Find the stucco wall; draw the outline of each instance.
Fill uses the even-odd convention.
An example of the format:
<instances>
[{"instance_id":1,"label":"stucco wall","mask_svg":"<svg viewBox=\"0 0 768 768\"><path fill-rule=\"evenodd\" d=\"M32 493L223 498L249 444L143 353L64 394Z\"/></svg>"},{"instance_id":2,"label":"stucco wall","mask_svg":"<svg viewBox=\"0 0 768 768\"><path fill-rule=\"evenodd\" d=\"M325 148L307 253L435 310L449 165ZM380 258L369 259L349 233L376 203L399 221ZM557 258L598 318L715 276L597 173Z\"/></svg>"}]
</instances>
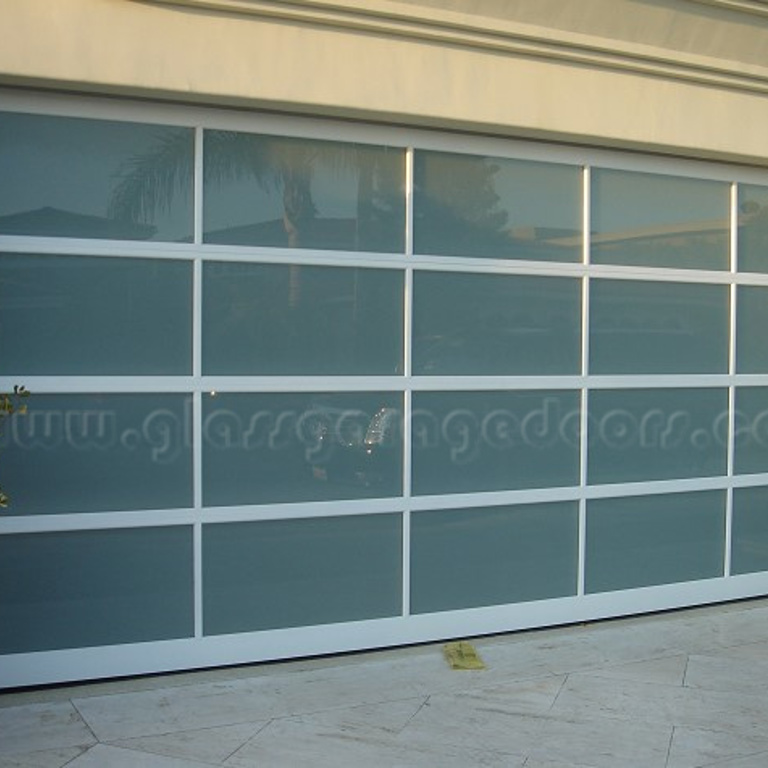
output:
<instances>
[{"instance_id":1,"label":"stucco wall","mask_svg":"<svg viewBox=\"0 0 768 768\"><path fill-rule=\"evenodd\" d=\"M0 0L0 85L28 86L260 108L634 148L768 165L768 50L768 15L748 0L669 1L615 0L546 1L514 0L375 2L309 0L288 4L246 0L56 0Z\"/></svg>"}]
</instances>

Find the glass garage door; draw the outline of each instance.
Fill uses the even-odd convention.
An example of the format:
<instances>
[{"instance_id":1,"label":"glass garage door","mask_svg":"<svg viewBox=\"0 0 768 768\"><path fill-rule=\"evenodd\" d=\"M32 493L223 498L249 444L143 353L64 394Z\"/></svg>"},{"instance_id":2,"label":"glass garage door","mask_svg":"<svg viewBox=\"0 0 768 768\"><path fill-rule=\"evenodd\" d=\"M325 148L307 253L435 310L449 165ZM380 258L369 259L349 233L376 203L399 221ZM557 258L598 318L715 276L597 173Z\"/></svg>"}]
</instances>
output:
<instances>
[{"instance_id":1,"label":"glass garage door","mask_svg":"<svg viewBox=\"0 0 768 768\"><path fill-rule=\"evenodd\" d=\"M689 161L247 114L7 94L0 117L0 371L5 392L20 383L32 390L27 413L0 424L0 483L12 502L0 515L0 683L7 686L289 657L503 631L765 594L768 586L768 174Z\"/></svg>"}]
</instances>

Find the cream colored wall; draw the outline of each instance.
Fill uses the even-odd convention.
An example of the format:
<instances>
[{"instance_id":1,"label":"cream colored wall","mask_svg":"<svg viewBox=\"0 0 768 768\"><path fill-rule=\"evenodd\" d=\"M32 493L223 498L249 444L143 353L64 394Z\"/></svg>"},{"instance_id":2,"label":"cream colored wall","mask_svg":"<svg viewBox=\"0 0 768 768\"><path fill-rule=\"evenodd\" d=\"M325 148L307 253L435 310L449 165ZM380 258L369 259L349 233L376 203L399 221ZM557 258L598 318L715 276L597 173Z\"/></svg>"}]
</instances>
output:
<instances>
[{"instance_id":1,"label":"cream colored wall","mask_svg":"<svg viewBox=\"0 0 768 768\"><path fill-rule=\"evenodd\" d=\"M768 165L768 47L768 15L748 0L435 0L335 0L298 0L290 5L256 0L0 0L0 84L276 109L306 113L662 151Z\"/></svg>"}]
</instances>

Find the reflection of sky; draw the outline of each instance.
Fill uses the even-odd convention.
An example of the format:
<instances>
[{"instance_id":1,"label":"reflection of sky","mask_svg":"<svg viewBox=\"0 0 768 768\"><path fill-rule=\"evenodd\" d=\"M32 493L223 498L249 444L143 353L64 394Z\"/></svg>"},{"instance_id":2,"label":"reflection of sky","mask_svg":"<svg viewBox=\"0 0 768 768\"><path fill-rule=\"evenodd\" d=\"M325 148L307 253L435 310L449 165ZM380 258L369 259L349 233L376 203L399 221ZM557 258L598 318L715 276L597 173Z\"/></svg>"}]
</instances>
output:
<instances>
[{"instance_id":1,"label":"reflection of sky","mask_svg":"<svg viewBox=\"0 0 768 768\"><path fill-rule=\"evenodd\" d=\"M123 163L156 150L158 139L167 135L167 127L96 120L49 117L7 113L0 116L0 216L50 207L77 214L106 217L113 188L119 180ZM178 193L169 211L159 212L151 223L157 227L162 239L178 239L190 234L191 195Z\"/></svg>"},{"instance_id":2,"label":"reflection of sky","mask_svg":"<svg viewBox=\"0 0 768 768\"><path fill-rule=\"evenodd\" d=\"M511 228L522 227L580 229L581 195L580 170L574 167L519 161L486 160L490 164L500 166L494 177L494 188L500 199L498 208L510 212L507 226Z\"/></svg>"},{"instance_id":3,"label":"reflection of sky","mask_svg":"<svg viewBox=\"0 0 768 768\"><path fill-rule=\"evenodd\" d=\"M265 189L252 178L240 180L231 179L221 184L207 184L205 198L205 220L207 231L283 219L283 190L271 184ZM321 169L315 172L311 185L311 195L319 218L357 218L357 173L350 170L330 173Z\"/></svg>"},{"instance_id":4,"label":"reflection of sky","mask_svg":"<svg viewBox=\"0 0 768 768\"><path fill-rule=\"evenodd\" d=\"M653 227L660 227L691 222L719 221L725 229L729 211L729 187L728 183L650 174L595 169L592 176L592 230L597 233L629 231Z\"/></svg>"}]
</instances>

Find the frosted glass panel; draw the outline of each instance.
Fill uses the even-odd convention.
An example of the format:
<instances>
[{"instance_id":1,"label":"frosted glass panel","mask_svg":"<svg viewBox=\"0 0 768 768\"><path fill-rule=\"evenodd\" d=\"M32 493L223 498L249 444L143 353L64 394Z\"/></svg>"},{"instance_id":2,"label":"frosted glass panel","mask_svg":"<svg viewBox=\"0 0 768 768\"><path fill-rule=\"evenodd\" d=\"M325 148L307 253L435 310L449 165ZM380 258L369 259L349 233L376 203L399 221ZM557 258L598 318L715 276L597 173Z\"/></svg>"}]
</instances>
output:
<instances>
[{"instance_id":1,"label":"frosted glass panel","mask_svg":"<svg viewBox=\"0 0 768 768\"><path fill-rule=\"evenodd\" d=\"M472 509L440 510L413 513L411 540L411 607L414 614L547 599L575 595L577 587L578 545L578 503L568 502Z\"/></svg>"},{"instance_id":2,"label":"frosted glass panel","mask_svg":"<svg viewBox=\"0 0 768 768\"><path fill-rule=\"evenodd\" d=\"M418 494L440 494L575 485L579 480L579 424L580 414L578 393L570 391L494 392L458 392L414 393L412 434L413 448L413 493Z\"/></svg>"},{"instance_id":3,"label":"frosted glass panel","mask_svg":"<svg viewBox=\"0 0 768 768\"><path fill-rule=\"evenodd\" d=\"M192 239L192 181L194 131L188 128L0 112L0 234L134 240L184 241Z\"/></svg>"},{"instance_id":4,"label":"frosted glass panel","mask_svg":"<svg viewBox=\"0 0 768 768\"><path fill-rule=\"evenodd\" d=\"M413 370L415 374L514 375L534 375L579 374L581 365L580 335L581 323L581 283L578 279L522 276L484 275L458 273L418 272L414 274L413 340Z\"/></svg>"},{"instance_id":5,"label":"frosted glass panel","mask_svg":"<svg viewBox=\"0 0 768 768\"><path fill-rule=\"evenodd\" d=\"M581 260L581 172L577 167L498 158L437 152L417 151L415 156L414 247L417 253L461 256L574 262Z\"/></svg>"},{"instance_id":6,"label":"frosted glass panel","mask_svg":"<svg viewBox=\"0 0 768 768\"><path fill-rule=\"evenodd\" d=\"M336 499L399 496L402 489L402 395L395 393L361 393L237 394L205 396L203 407L203 501L208 506Z\"/></svg>"},{"instance_id":7,"label":"frosted glass panel","mask_svg":"<svg viewBox=\"0 0 768 768\"><path fill-rule=\"evenodd\" d=\"M725 491L716 491L593 500L587 504L586 593L625 589L719 577L723 575L725 536Z\"/></svg>"},{"instance_id":8,"label":"frosted glass panel","mask_svg":"<svg viewBox=\"0 0 768 768\"><path fill-rule=\"evenodd\" d=\"M739 206L738 231L738 269L742 271L764 273L768 272L768 186L740 185L738 199Z\"/></svg>"},{"instance_id":9,"label":"frosted glass panel","mask_svg":"<svg viewBox=\"0 0 768 768\"><path fill-rule=\"evenodd\" d=\"M191 373L192 337L192 283L191 264L182 261L3 254L0 258L0 356L6 373L36 375L181 375Z\"/></svg>"},{"instance_id":10,"label":"frosted glass panel","mask_svg":"<svg viewBox=\"0 0 768 768\"><path fill-rule=\"evenodd\" d=\"M734 471L739 474L746 474L768 472L768 387L745 387L736 389L735 400L734 433Z\"/></svg>"},{"instance_id":11,"label":"frosted glass panel","mask_svg":"<svg viewBox=\"0 0 768 768\"><path fill-rule=\"evenodd\" d=\"M206 131L204 138L204 240L209 243L306 248L395 252L403 250L405 232L404 149L223 131Z\"/></svg>"},{"instance_id":12,"label":"frosted glass panel","mask_svg":"<svg viewBox=\"0 0 768 768\"><path fill-rule=\"evenodd\" d=\"M203 354L203 372L209 374L315 374L348 374L393 375L402 372L403 320L403 279L401 273L390 270L224 263L217 262L204 265Z\"/></svg>"},{"instance_id":13,"label":"frosted glass panel","mask_svg":"<svg viewBox=\"0 0 768 768\"><path fill-rule=\"evenodd\" d=\"M400 514L377 515L205 525L203 529L203 580L204 632L210 635L363 620L400 615L402 602L402 535Z\"/></svg>"},{"instance_id":14,"label":"frosted glass panel","mask_svg":"<svg viewBox=\"0 0 768 768\"><path fill-rule=\"evenodd\" d=\"M730 189L727 183L654 174L594 169L591 180L592 210L591 259L593 263L722 270L727 269L729 260L729 201Z\"/></svg>"},{"instance_id":15,"label":"frosted glass panel","mask_svg":"<svg viewBox=\"0 0 768 768\"><path fill-rule=\"evenodd\" d=\"M735 489L733 495L732 546L731 572L734 574L749 573L768 570L768 488L764 487Z\"/></svg>"},{"instance_id":16,"label":"frosted glass panel","mask_svg":"<svg viewBox=\"0 0 768 768\"><path fill-rule=\"evenodd\" d=\"M180 394L35 395L28 400L28 413L5 424L2 434L2 474L0 482L12 501L7 513L16 515L188 507L192 505L191 398Z\"/></svg>"},{"instance_id":17,"label":"frosted glass panel","mask_svg":"<svg viewBox=\"0 0 768 768\"><path fill-rule=\"evenodd\" d=\"M588 475L590 483L612 483L723 475L726 470L726 438L728 418L728 403L726 389L677 389L593 390L589 395L589 432Z\"/></svg>"},{"instance_id":18,"label":"frosted glass panel","mask_svg":"<svg viewBox=\"0 0 768 768\"><path fill-rule=\"evenodd\" d=\"M729 297L727 286L676 283L593 279L590 284L590 373L597 374L726 373L728 369Z\"/></svg>"},{"instance_id":19,"label":"frosted glass panel","mask_svg":"<svg viewBox=\"0 0 768 768\"><path fill-rule=\"evenodd\" d=\"M768 373L768 288L760 286L738 286L737 291L736 364L738 373Z\"/></svg>"},{"instance_id":20,"label":"frosted glass panel","mask_svg":"<svg viewBox=\"0 0 768 768\"><path fill-rule=\"evenodd\" d=\"M193 594L192 529L187 527L151 528L39 533L0 536L0 653L16 653L183 638L193 636Z\"/></svg>"}]
</instances>

